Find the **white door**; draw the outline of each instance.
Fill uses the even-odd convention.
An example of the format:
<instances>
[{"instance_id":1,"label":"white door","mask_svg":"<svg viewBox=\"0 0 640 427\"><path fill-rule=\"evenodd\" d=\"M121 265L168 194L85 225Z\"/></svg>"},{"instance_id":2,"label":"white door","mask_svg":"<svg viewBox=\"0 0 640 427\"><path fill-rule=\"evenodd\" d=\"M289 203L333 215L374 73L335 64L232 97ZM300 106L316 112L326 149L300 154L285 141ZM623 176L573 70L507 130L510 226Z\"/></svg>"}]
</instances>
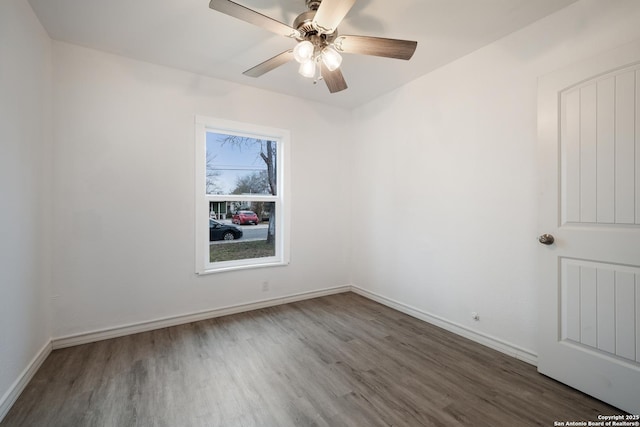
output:
<instances>
[{"instance_id":1,"label":"white door","mask_svg":"<svg viewBox=\"0 0 640 427\"><path fill-rule=\"evenodd\" d=\"M543 77L539 82L538 126L539 148L539 232L553 236L554 242L543 238L539 248L540 292L540 342L538 368L540 372L633 414L640 414L640 40Z\"/></svg>"}]
</instances>

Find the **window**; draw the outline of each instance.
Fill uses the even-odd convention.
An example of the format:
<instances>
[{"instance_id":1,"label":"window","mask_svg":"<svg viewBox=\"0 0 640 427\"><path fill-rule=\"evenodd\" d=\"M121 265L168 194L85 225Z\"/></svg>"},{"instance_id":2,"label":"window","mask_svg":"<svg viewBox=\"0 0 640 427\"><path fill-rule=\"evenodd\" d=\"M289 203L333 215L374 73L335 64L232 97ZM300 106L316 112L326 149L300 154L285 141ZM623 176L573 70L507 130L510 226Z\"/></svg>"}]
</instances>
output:
<instances>
[{"instance_id":1,"label":"window","mask_svg":"<svg viewBox=\"0 0 640 427\"><path fill-rule=\"evenodd\" d=\"M196 272L201 274L245 268L288 264L288 240L289 220L287 199L288 183L287 172L288 166L289 131L197 116L196 124Z\"/></svg>"}]
</instances>

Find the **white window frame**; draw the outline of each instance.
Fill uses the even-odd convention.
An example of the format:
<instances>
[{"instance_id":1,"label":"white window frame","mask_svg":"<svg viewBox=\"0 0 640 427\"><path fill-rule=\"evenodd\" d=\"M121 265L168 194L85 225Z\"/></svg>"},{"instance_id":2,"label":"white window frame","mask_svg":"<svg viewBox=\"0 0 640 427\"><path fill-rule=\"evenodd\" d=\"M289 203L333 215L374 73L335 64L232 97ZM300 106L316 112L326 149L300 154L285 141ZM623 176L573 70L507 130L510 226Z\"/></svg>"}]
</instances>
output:
<instances>
[{"instance_id":1,"label":"white window frame","mask_svg":"<svg viewBox=\"0 0 640 427\"><path fill-rule=\"evenodd\" d=\"M289 169L290 151L290 132L287 130L203 116L195 116L195 195L195 235L196 273L200 275L221 272L262 267L289 265L290 227L289 189L290 185ZM277 166L276 171L277 195L206 195L206 136L207 132L212 132L273 141L277 143ZM269 257L245 259L211 263L209 250L209 204L213 201L236 201L275 202L275 217L276 225L275 256Z\"/></svg>"}]
</instances>

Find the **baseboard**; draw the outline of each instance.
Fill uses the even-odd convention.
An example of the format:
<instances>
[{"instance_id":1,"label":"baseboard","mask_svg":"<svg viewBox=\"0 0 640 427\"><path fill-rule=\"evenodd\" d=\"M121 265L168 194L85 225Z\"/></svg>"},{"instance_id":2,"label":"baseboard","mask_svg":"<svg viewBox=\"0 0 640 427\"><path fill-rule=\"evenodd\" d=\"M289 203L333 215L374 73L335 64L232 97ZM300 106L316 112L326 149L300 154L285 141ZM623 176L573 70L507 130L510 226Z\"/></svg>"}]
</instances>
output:
<instances>
[{"instance_id":1,"label":"baseboard","mask_svg":"<svg viewBox=\"0 0 640 427\"><path fill-rule=\"evenodd\" d=\"M294 294L288 296L272 298L253 302L158 319L61 337L52 339L51 344L52 349L59 349L133 334L168 327L234 314L330 295L352 291L362 296L434 325L531 364L537 367L537 355L533 352L483 333L469 329L464 326L408 305L354 285L345 285L321 290Z\"/></svg>"},{"instance_id":2,"label":"baseboard","mask_svg":"<svg viewBox=\"0 0 640 427\"><path fill-rule=\"evenodd\" d=\"M352 284L351 291L372 300L426 322L433 324L446 330L469 339L476 342L533 365L537 367L537 355L533 352L483 333L469 329L464 326L429 313L419 309L356 286Z\"/></svg>"},{"instance_id":3,"label":"baseboard","mask_svg":"<svg viewBox=\"0 0 640 427\"><path fill-rule=\"evenodd\" d=\"M48 341L38 352L8 390L0 399L0 423L3 420L17 399L43 363L52 351L52 346L51 341Z\"/></svg>"},{"instance_id":4,"label":"baseboard","mask_svg":"<svg viewBox=\"0 0 640 427\"><path fill-rule=\"evenodd\" d=\"M52 339L52 349L59 349L119 337L142 332L174 326L239 313L275 306L350 291L351 285L341 286L306 292L241 304L214 309L201 311L142 322L130 324L83 333L65 336Z\"/></svg>"}]
</instances>

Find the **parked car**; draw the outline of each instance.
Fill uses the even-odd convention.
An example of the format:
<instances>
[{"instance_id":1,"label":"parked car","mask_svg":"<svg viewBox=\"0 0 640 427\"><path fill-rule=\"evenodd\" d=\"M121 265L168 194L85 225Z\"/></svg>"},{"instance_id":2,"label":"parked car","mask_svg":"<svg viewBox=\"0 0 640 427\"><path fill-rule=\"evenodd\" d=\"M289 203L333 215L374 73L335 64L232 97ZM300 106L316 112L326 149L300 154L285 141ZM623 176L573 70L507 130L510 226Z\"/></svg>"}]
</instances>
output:
<instances>
[{"instance_id":1,"label":"parked car","mask_svg":"<svg viewBox=\"0 0 640 427\"><path fill-rule=\"evenodd\" d=\"M242 225L247 224L251 224L258 225L259 219L255 212L251 211L246 211L242 210L244 211L239 211L234 214L232 218L232 223Z\"/></svg>"},{"instance_id":2,"label":"parked car","mask_svg":"<svg viewBox=\"0 0 640 427\"><path fill-rule=\"evenodd\" d=\"M241 238L243 234L242 230L232 225L223 224L215 220L209 219L210 233L209 241L224 240L233 240Z\"/></svg>"}]
</instances>

